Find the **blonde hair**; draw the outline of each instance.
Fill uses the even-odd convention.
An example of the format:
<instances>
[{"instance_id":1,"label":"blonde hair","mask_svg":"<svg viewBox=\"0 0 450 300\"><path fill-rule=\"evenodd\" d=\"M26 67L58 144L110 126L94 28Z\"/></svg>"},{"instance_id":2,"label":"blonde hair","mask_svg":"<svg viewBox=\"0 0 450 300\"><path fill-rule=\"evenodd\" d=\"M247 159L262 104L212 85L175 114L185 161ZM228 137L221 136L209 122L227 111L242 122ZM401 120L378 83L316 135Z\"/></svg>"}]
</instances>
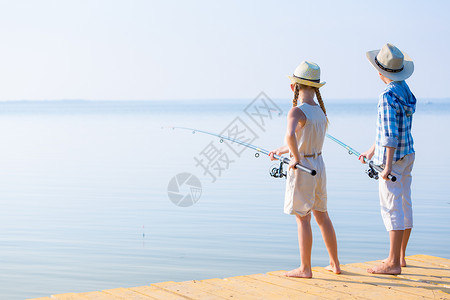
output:
<instances>
[{"instance_id":1,"label":"blonde hair","mask_svg":"<svg viewBox=\"0 0 450 300\"><path fill-rule=\"evenodd\" d=\"M293 107L296 107L298 102L298 98L300 89L300 85L299 83L295 83L294 94L293 103Z\"/></svg>"},{"instance_id":2,"label":"blonde hair","mask_svg":"<svg viewBox=\"0 0 450 300\"><path fill-rule=\"evenodd\" d=\"M327 122L327 128L329 123L325 107L319 88L315 87L311 87L313 88L314 88L316 97L320 106L322 110L325 115ZM296 107L298 103L298 98L300 89L303 88L310 87L310 86L303 85L299 83L295 83L294 94L293 103L293 107Z\"/></svg>"}]
</instances>

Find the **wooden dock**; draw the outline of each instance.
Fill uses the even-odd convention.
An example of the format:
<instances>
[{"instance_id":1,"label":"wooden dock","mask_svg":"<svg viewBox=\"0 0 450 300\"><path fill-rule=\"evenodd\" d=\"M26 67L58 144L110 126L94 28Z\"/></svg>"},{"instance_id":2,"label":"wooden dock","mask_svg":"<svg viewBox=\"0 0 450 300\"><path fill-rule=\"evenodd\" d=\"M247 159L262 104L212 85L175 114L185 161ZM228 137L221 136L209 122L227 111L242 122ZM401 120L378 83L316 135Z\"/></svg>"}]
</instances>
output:
<instances>
[{"instance_id":1,"label":"wooden dock","mask_svg":"<svg viewBox=\"0 0 450 300\"><path fill-rule=\"evenodd\" d=\"M265 274L258 274L219 279L194 280L182 282L168 282L156 283L146 286L127 288L118 288L94 292L57 294L50 297L35 298L41 300L58 299L62 300L71 299L77 300L92 299L169 299L248 299L252 300L261 299L378 299L450 299L450 259L441 258L427 255L414 255L407 258L408 267L403 268L401 275L394 276L388 275L373 275L366 272L367 268L380 263L380 261L342 265L342 274L336 275L320 267L313 268L313 279L286 278L282 275L284 271L276 271Z\"/></svg>"}]
</instances>

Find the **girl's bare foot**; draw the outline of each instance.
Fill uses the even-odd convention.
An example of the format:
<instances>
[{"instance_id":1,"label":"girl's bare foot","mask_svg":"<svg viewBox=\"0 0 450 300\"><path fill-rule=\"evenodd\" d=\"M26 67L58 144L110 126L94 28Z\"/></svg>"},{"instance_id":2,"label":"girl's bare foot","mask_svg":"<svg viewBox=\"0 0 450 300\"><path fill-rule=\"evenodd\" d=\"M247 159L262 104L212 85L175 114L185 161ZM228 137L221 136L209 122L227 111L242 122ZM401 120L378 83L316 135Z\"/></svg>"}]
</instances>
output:
<instances>
[{"instance_id":1,"label":"girl's bare foot","mask_svg":"<svg viewBox=\"0 0 450 300\"><path fill-rule=\"evenodd\" d=\"M373 274L380 274L397 275L401 274L401 266L395 266L386 261L383 262L383 263L377 266L370 268L367 269L367 272Z\"/></svg>"},{"instance_id":2,"label":"girl's bare foot","mask_svg":"<svg viewBox=\"0 0 450 300\"><path fill-rule=\"evenodd\" d=\"M312 278L312 273L311 269L307 270L302 269L304 268L299 267L299 268L289 271L284 274L284 276L288 277L303 278Z\"/></svg>"},{"instance_id":3,"label":"girl's bare foot","mask_svg":"<svg viewBox=\"0 0 450 300\"><path fill-rule=\"evenodd\" d=\"M331 264L326 267L324 268L327 270L331 272L334 272L336 274L341 274L341 270L339 265L337 266Z\"/></svg>"}]
</instances>

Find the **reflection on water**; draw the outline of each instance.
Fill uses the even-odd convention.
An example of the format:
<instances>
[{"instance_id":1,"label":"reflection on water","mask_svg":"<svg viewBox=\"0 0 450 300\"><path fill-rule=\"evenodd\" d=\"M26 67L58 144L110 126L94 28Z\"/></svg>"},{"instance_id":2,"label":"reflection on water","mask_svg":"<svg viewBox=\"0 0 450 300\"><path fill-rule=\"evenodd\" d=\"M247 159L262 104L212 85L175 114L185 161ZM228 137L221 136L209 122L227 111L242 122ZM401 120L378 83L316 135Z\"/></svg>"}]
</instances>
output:
<instances>
[{"instance_id":1,"label":"reflection on water","mask_svg":"<svg viewBox=\"0 0 450 300\"><path fill-rule=\"evenodd\" d=\"M168 280L176 281L240 275L295 267L299 262L295 220L282 213L285 179L274 179L268 174L273 163L265 157L256 158L251 150L244 151L214 183L193 160L215 138L183 132L163 130L161 126L187 126L219 133L242 113L249 101L215 103L157 102L74 102L67 103L0 103L0 204L0 263L1 299L20 299L66 292L81 292L127 286L136 286ZM414 122L414 135L417 154L413 177L413 197L415 224L408 254L421 253L449 257L449 189L448 160L438 158L450 145L444 130L450 126L450 111L448 103L420 104ZM377 259L387 256L387 237L379 212L376 181L367 177L361 164L338 145L326 140L323 153L327 169L330 214L336 228L341 262L346 263ZM344 104L331 102L327 107L330 120L330 133L360 151L365 151L374 141L376 103ZM183 171L197 175L202 184L202 196L195 205L185 208L174 205L167 196L169 180ZM290 103L278 103L284 114L259 133L254 143L268 149L278 147L283 141L285 118ZM326 265L328 258L318 229L314 224L313 265Z\"/></svg>"}]
</instances>

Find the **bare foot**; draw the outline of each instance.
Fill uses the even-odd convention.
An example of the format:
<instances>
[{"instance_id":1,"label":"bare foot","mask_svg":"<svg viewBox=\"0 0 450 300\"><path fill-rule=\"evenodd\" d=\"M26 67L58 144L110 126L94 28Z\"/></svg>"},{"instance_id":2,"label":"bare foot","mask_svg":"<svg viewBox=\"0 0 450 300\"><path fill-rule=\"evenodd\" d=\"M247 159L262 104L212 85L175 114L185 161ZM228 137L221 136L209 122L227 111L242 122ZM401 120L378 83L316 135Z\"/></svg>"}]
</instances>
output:
<instances>
[{"instance_id":1,"label":"bare foot","mask_svg":"<svg viewBox=\"0 0 450 300\"><path fill-rule=\"evenodd\" d=\"M401 267L405 267L407 266L405 258L401 258ZM385 263L389 260L388 259L388 258L385 259L381 261L384 263Z\"/></svg>"},{"instance_id":2,"label":"bare foot","mask_svg":"<svg viewBox=\"0 0 450 300\"><path fill-rule=\"evenodd\" d=\"M324 268L327 270L331 272L334 272L336 274L341 274L341 270L339 264L338 266L330 265L332 264L328 265L328 266Z\"/></svg>"},{"instance_id":3,"label":"bare foot","mask_svg":"<svg viewBox=\"0 0 450 300\"><path fill-rule=\"evenodd\" d=\"M300 268L295 269L287 272L283 275L287 277L304 278L312 278L312 271L310 270L305 270L300 267Z\"/></svg>"},{"instance_id":4,"label":"bare foot","mask_svg":"<svg viewBox=\"0 0 450 300\"><path fill-rule=\"evenodd\" d=\"M401 267L399 266L394 266L386 261L381 264L377 266L370 268L367 269L367 272L373 274L382 274L397 275L401 274Z\"/></svg>"}]
</instances>

